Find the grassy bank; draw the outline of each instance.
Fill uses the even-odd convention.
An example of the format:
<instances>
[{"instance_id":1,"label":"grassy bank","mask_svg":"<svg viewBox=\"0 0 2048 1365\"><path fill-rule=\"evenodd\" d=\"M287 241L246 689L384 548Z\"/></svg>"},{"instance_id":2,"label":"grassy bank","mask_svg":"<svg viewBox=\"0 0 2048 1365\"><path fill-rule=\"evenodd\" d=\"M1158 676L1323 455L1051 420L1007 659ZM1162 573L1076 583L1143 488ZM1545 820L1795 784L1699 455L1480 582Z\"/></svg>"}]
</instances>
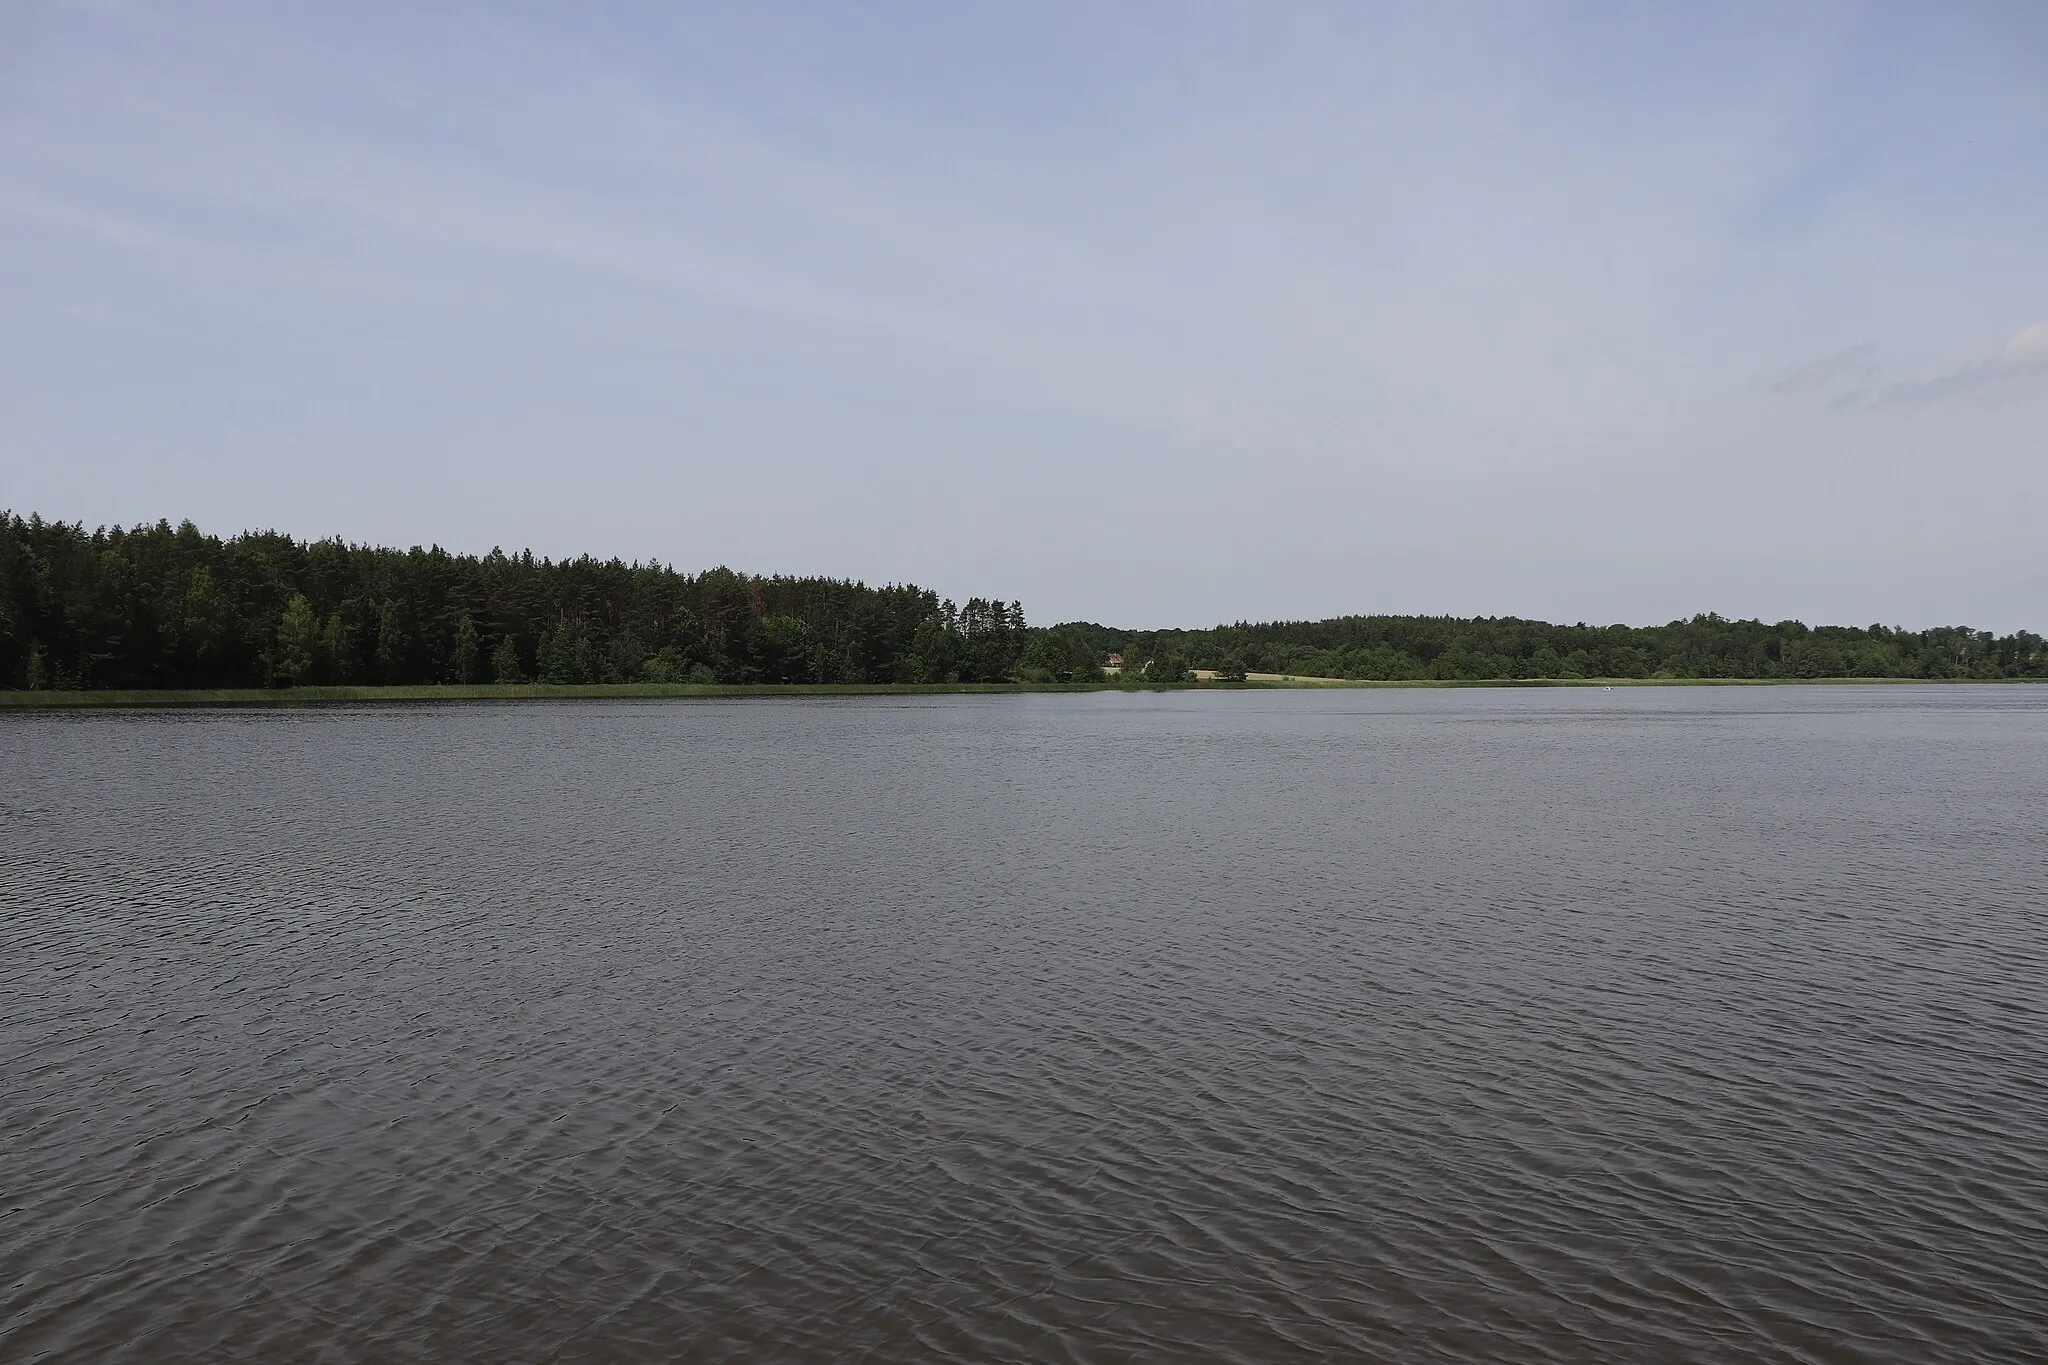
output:
<instances>
[{"instance_id":1,"label":"grassy bank","mask_svg":"<svg viewBox=\"0 0 2048 1365\"><path fill-rule=\"evenodd\" d=\"M838 696L1088 691L1101 689L1085 685L989 684L631 684L553 685L547 684L485 685L346 686L255 689L139 690L0 692L0 709L55 709L105 707L279 707L374 703L400 703Z\"/></svg>"},{"instance_id":2,"label":"grassy bank","mask_svg":"<svg viewBox=\"0 0 2048 1365\"><path fill-rule=\"evenodd\" d=\"M284 707L379 703L485 702L585 700L937 695L960 694L1054 693L1133 690L1117 684L658 684L311 687L276 689L45 691L0 691L0 710L161 707ZM1918 679L1908 678L1712 679L1650 678L1443 680L1348 680L1267 676L1240 683L1200 682L1182 690L1246 690L1448 688L1779 686L2028 682L2032 679Z\"/></svg>"},{"instance_id":3,"label":"grassy bank","mask_svg":"<svg viewBox=\"0 0 2048 1365\"><path fill-rule=\"evenodd\" d=\"M2033 677L1979 678L1854 677L1760 678L1597 677L1593 678L1446 679L1402 679L1394 680L1350 679L1252 673L1244 684L1197 684L1207 686L1302 689L1559 688L1766 687L1784 686L2026 684L2048 683L2048 678Z\"/></svg>"}]
</instances>

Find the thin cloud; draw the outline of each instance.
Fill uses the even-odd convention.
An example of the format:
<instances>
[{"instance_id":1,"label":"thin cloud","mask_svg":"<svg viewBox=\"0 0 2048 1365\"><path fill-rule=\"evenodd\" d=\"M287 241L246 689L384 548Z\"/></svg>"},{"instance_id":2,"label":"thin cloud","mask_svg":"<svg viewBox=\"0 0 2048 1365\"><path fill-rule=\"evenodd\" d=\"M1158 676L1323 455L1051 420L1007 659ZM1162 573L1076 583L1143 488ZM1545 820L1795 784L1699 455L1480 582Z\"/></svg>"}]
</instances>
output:
<instances>
[{"instance_id":1,"label":"thin cloud","mask_svg":"<svg viewBox=\"0 0 2048 1365\"><path fill-rule=\"evenodd\" d=\"M1957 399L1988 399L2009 397L2048 389L2048 321L2034 323L2014 334L1997 354L1930 377L1899 380L1879 390L1870 401L1873 406Z\"/></svg>"},{"instance_id":2,"label":"thin cloud","mask_svg":"<svg viewBox=\"0 0 2048 1365\"><path fill-rule=\"evenodd\" d=\"M1937 373L1882 380L1883 371L1872 345L1865 343L1757 378L1755 386L1781 398L1825 400L1828 407L1838 411L1937 401L2004 398L2048 388L2048 321L2041 321L2015 332L1996 353Z\"/></svg>"},{"instance_id":3,"label":"thin cloud","mask_svg":"<svg viewBox=\"0 0 2048 1365\"><path fill-rule=\"evenodd\" d=\"M23 185L0 183L0 218L30 222L76 234L105 245L134 250L164 252L183 244L171 234L135 219Z\"/></svg>"},{"instance_id":4,"label":"thin cloud","mask_svg":"<svg viewBox=\"0 0 2048 1365\"><path fill-rule=\"evenodd\" d=\"M1916 610L2035 626L2033 601L2004 591L2048 475L2035 455L2045 332L1957 331L2043 294L2035 93L1959 25L1816 10L1766 25L1683 6L1638 25L1350 6L1271 16L1194 6L1171 30L1081 6L908 26L828 8L797 25L749 10L422 8L0 4L0 450L0 481L51 514L155 518L168 505L204 522L341 525L366 538L623 550L1007 588L1047 615L1169 622L1392 605L1661 619L1705 606L1855 619ZM1678 498L1731 509L1754 543L1661 516ZM1927 337L1973 339L1915 362ZM1636 556L1621 526L1657 527Z\"/></svg>"},{"instance_id":5,"label":"thin cloud","mask_svg":"<svg viewBox=\"0 0 2048 1365\"><path fill-rule=\"evenodd\" d=\"M1762 376L1757 383L1771 393L1782 396L1803 396L1821 393L1838 393L1845 388L1859 390L1875 379L1879 372L1874 345L1866 342L1803 364Z\"/></svg>"},{"instance_id":6,"label":"thin cloud","mask_svg":"<svg viewBox=\"0 0 2048 1365\"><path fill-rule=\"evenodd\" d=\"M2024 367L2048 366L2048 321L2036 323L2018 332L2010 339L2001 356L2001 360L2009 365Z\"/></svg>"}]
</instances>

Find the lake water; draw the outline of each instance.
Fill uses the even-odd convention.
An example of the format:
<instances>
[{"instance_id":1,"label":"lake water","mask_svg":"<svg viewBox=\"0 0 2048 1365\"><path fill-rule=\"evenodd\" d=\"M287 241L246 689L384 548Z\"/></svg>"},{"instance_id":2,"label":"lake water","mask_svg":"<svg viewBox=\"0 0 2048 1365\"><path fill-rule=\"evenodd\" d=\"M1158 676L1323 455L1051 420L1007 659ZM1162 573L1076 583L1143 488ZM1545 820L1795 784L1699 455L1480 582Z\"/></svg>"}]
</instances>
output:
<instances>
[{"instance_id":1,"label":"lake water","mask_svg":"<svg viewBox=\"0 0 2048 1365\"><path fill-rule=\"evenodd\" d=\"M2048 1358L2048 687L1772 688L1031 695L0 716L0 1360L73 1362L738 1361L2039 1362Z\"/></svg>"}]
</instances>

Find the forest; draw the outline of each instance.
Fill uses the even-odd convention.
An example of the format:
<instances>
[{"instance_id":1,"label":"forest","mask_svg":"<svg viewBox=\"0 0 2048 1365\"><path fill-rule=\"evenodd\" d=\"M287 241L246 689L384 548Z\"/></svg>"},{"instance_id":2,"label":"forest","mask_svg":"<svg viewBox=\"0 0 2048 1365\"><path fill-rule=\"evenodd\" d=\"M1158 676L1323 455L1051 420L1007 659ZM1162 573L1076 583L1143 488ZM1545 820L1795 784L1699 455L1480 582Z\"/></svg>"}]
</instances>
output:
<instances>
[{"instance_id":1,"label":"forest","mask_svg":"<svg viewBox=\"0 0 2048 1365\"><path fill-rule=\"evenodd\" d=\"M1049 683L1169 686L1193 682L1192 669L1213 670L1226 682L1261 673L1367 680L1906 678L2048 678L2048 645L2029 631L2002 636L1961 627L1915 630L1724 619L1710 614L1654 627L1561 625L1503 617L1349 616L1314 622L1239 623L1206 630L1125 631L1086 622L1030 628L1019 602L978 596L960 605L918 585L743 574L722 566L692 575L660 563L384 548L259 531L221 539L187 522L97 529L0 511L0 688L60 690L521 683ZM1107 679L1102 667L1114 652L1129 665Z\"/></svg>"},{"instance_id":2,"label":"forest","mask_svg":"<svg viewBox=\"0 0 2048 1365\"><path fill-rule=\"evenodd\" d=\"M435 548L389 549L255 531L223 540L185 524L99 529L0 513L0 687L60 689L245 688L295 685L668 682L1001 682L1013 677L1026 643L1020 606L978 597L959 607L914 584L874 587L826 578L749 576L719 567L693 576L656 563L505 554L462 555Z\"/></svg>"},{"instance_id":3,"label":"forest","mask_svg":"<svg viewBox=\"0 0 2048 1365\"><path fill-rule=\"evenodd\" d=\"M1232 677L1248 672L1384 681L1560 679L2048 678L2048 646L2039 635L2023 631L2003 636L1959 626L1916 631L1885 627L1808 626L1794 619L1771 624L1704 614L1662 625L1560 625L1509 617L1349 616L1319 621L1244 623L1194 631L1127 632L1084 623L1055 627L1085 649L1120 652L1127 660L1176 659Z\"/></svg>"}]
</instances>

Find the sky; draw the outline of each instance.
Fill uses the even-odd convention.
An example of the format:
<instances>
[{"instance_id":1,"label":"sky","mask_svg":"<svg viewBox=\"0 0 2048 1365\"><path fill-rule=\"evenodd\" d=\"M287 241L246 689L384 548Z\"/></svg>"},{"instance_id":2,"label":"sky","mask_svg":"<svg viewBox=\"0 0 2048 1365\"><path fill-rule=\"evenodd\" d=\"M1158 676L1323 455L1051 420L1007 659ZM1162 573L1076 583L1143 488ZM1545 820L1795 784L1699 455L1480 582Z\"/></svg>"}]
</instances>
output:
<instances>
[{"instance_id":1,"label":"sky","mask_svg":"<svg viewBox=\"0 0 2048 1365\"><path fill-rule=\"evenodd\" d=\"M1136 628L1385 611L1647 624L1695 614L2048 630L2048 5L1719 5L1030 3L1026 4L311 4L0 0L0 507L93 525L191 518L205 529L612 558L836 576L1019 599L1034 623L1083 619Z\"/></svg>"}]
</instances>

